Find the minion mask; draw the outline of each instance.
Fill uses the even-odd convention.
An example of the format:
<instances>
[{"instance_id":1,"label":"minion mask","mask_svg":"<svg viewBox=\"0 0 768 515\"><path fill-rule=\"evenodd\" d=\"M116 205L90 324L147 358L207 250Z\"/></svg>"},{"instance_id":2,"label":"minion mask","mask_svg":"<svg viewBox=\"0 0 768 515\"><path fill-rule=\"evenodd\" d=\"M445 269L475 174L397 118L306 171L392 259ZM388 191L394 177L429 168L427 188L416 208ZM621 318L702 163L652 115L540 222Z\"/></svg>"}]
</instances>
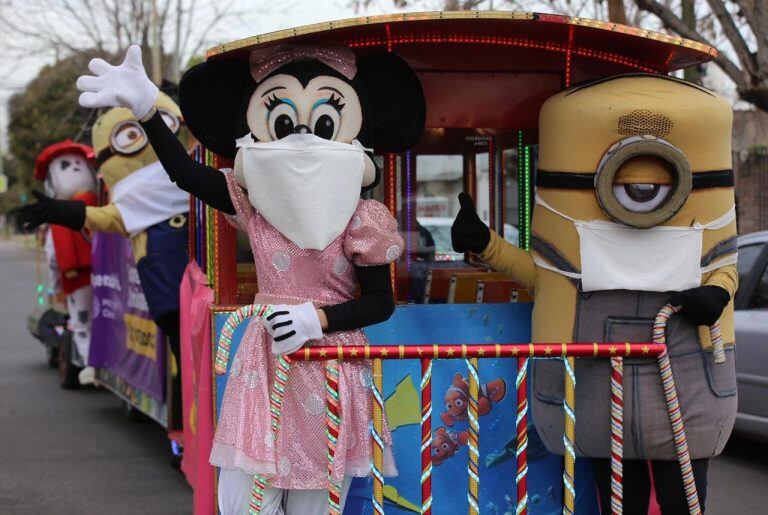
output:
<instances>
[{"instance_id":1,"label":"minion mask","mask_svg":"<svg viewBox=\"0 0 768 515\"><path fill-rule=\"evenodd\" d=\"M624 76L567 90L547 101L542 109L540 120L540 169L537 176L537 205L576 228L581 273L562 271L535 255L536 265L581 281L584 292L604 290L679 291L701 285L702 274L736 262L736 254L729 246L727 237L719 242L723 253L700 265L705 247L705 231L716 234L729 227L735 233L730 143L731 109L725 100L704 88L668 77L648 76ZM589 117L589 125L579 118ZM569 190L567 199L561 190Z\"/></svg>"},{"instance_id":2,"label":"minion mask","mask_svg":"<svg viewBox=\"0 0 768 515\"><path fill-rule=\"evenodd\" d=\"M156 155L143 129L129 109L123 108L111 108L96 120L92 130L92 142L99 170L106 184L111 190L117 182L134 172L158 160ZM179 107L165 94L160 92L155 104L167 125L186 147L188 143L189 137Z\"/></svg>"}]
</instances>

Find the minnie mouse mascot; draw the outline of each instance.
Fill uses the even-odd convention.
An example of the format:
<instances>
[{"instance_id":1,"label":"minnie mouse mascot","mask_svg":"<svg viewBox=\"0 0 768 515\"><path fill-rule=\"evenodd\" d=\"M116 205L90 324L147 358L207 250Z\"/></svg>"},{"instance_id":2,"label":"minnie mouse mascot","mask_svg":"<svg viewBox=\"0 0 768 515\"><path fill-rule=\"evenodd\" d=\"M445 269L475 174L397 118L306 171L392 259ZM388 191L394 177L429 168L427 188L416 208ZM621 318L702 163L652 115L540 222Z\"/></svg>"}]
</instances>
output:
<instances>
[{"instance_id":1,"label":"minnie mouse mascot","mask_svg":"<svg viewBox=\"0 0 768 515\"><path fill-rule=\"evenodd\" d=\"M368 147L390 152L404 151L418 141L425 121L425 100L419 80L406 63L392 53L372 53L359 58L346 47L278 46L250 53L249 61L220 60L201 63L188 71L179 85L180 105L191 132L202 144L220 156L234 159L234 170L216 170L193 161L153 107L157 89L144 72L139 48L133 46L119 67L97 59L88 65L95 76L79 77L80 103L86 107L124 106L130 108L141 123L168 175L180 187L227 214L238 227L247 232L253 252L260 290L254 302L272 305L273 313L266 321L252 319L232 363L210 461L220 468L219 509L225 515L246 513L254 474L270 477L260 508L261 513L314 515L328 512L324 363L294 362L285 393L279 434L275 438L270 427L270 386L274 380L278 354L290 353L306 345L359 345L368 343L360 328L387 320L394 304L388 265L400 256L404 244L388 208L373 200L360 200L360 192L374 186L380 178ZM341 421L332 480L341 484L341 509L352 476L368 476L372 457L369 428L371 417L369 362L342 362L339 367ZM385 473L396 474L391 452L386 453ZM391 436L385 431L385 442L389 451Z\"/></svg>"}]
</instances>

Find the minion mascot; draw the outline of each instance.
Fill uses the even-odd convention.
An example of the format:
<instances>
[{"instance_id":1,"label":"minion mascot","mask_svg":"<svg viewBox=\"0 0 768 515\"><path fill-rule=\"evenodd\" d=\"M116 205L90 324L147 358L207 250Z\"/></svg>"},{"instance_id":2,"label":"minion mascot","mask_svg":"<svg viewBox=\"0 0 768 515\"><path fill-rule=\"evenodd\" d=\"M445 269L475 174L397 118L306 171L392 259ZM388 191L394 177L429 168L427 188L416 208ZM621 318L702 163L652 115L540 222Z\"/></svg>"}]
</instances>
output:
<instances>
[{"instance_id":1,"label":"minion mascot","mask_svg":"<svg viewBox=\"0 0 768 515\"><path fill-rule=\"evenodd\" d=\"M123 108L112 108L103 113L96 121L92 129L92 141L100 174L109 190L110 203L101 207L95 207L80 200L64 200L33 192L38 202L18 209L17 222L27 230L47 222L64 226L76 231L84 229L119 234L130 237L141 285L146 298L151 317L167 336L171 350L179 364L179 288L187 260L187 215L189 207L189 195L170 181L151 146L143 129L130 110ZM178 106L165 93L158 93L153 101L159 115L174 136L186 146L187 135ZM180 375L176 372L173 383L172 409L168 427L179 428L181 424Z\"/></svg>"},{"instance_id":2,"label":"minion mascot","mask_svg":"<svg viewBox=\"0 0 768 515\"><path fill-rule=\"evenodd\" d=\"M727 101L705 88L667 76L624 75L566 89L545 102L540 113L540 156L532 231L532 253L523 252L488 230L476 215L471 199L462 193L461 209L451 231L455 250L476 252L493 267L525 285L534 296L533 340L547 342L651 342L654 318L666 303L681 307L679 315L671 316L667 328L667 345L682 412L697 490L703 508L708 460L722 451L733 425L737 408L732 300L737 289L735 209L730 147L732 112ZM624 359L624 514L648 513L651 476L663 514L689 513L660 377L655 360ZM591 458L604 513L610 513L610 366L607 360L579 359L576 365L576 454ZM534 361L532 407L536 429L550 450L563 455L564 364L557 358ZM725 361L716 363L708 326L720 321L725 349Z\"/></svg>"},{"instance_id":3,"label":"minion mascot","mask_svg":"<svg viewBox=\"0 0 768 515\"><path fill-rule=\"evenodd\" d=\"M81 231L75 231L64 226L51 224L46 234L45 245L47 262L52 273L49 281L53 290L64 294L74 343L80 361L87 366L90 344L90 319L92 296L90 283L91 261L91 247L89 238ZM90 146L67 140L46 147L35 159L34 176L37 180L44 181L46 193L51 197L64 201L80 202L89 206L96 205L96 192L97 183L94 168L94 153ZM77 376L82 385L93 383L94 369L86 366Z\"/></svg>"}]
</instances>

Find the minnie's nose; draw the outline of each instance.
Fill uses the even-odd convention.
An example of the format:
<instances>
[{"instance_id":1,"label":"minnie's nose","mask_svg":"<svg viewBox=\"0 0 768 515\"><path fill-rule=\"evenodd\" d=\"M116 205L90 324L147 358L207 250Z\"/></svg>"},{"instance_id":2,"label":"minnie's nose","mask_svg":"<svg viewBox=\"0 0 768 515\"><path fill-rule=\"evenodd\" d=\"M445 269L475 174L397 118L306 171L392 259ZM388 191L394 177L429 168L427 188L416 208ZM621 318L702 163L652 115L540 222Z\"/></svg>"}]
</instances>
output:
<instances>
[{"instance_id":1,"label":"minnie's nose","mask_svg":"<svg viewBox=\"0 0 768 515\"><path fill-rule=\"evenodd\" d=\"M297 125L294 129L294 134L311 134L312 132L310 128L306 125L300 124L301 125Z\"/></svg>"}]
</instances>

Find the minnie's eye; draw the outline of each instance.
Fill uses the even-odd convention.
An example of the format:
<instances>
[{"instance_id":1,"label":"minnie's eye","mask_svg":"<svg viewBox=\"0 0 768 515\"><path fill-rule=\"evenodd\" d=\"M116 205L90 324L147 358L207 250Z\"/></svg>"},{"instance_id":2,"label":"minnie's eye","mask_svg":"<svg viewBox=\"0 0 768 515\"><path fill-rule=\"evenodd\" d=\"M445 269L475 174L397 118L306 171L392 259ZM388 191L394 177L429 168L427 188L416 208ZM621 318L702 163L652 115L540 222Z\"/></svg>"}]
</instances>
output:
<instances>
[{"instance_id":1,"label":"minnie's eye","mask_svg":"<svg viewBox=\"0 0 768 515\"><path fill-rule=\"evenodd\" d=\"M613 184L613 192L616 199L624 208L634 212L644 213L652 211L662 205L667 198L671 189L671 185L662 184L627 183L629 184Z\"/></svg>"},{"instance_id":2,"label":"minnie's eye","mask_svg":"<svg viewBox=\"0 0 768 515\"><path fill-rule=\"evenodd\" d=\"M294 129L297 124L295 111L288 103L280 103L269 111L267 121L268 127L271 137L275 140L281 139L293 133Z\"/></svg>"},{"instance_id":3,"label":"minnie's eye","mask_svg":"<svg viewBox=\"0 0 768 515\"><path fill-rule=\"evenodd\" d=\"M140 125L135 121L129 120L117 125L113 131L110 140L112 146L116 152L123 154L130 155L140 151L147 143L146 136Z\"/></svg>"},{"instance_id":4,"label":"minnie's eye","mask_svg":"<svg viewBox=\"0 0 768 515\"><path fill-rule=\"evenodd\" d=\"M316 107L313 111L310 121L310 125L314 135L329 140L334 140L337 134L340 123L341 116L338 110L332 105L327 102Z\"/></svg>"}]
</instances>

